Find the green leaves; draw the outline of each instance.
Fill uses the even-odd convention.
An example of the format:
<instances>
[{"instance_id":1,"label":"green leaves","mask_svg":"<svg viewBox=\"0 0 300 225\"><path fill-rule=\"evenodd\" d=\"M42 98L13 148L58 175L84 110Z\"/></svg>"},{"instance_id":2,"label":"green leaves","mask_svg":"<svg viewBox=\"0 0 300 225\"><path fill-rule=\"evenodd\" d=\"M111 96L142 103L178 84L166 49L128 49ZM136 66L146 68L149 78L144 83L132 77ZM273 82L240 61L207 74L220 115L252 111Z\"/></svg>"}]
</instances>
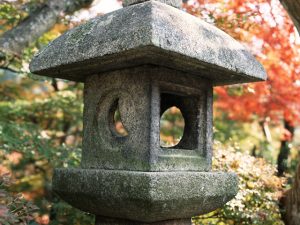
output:
<instances>
[{"instance_id":1,"label":"green leaves","mask_svg":"<svg viewBox=\"0 0 300 225\"><path fill-rule=\"evenodd\" d=\"M263 159L259 159L251 156L245 153L238 152L232 147L224 146L219 143L215 143L215 147L213 165L214 169L219 171L223 170L236 173L239 178L239 191L235 198L229 202L221 209L210 214L198 217L194 219L196 225L205 224L237 224L250 225L254 224L263 225L271 225L275 224L280 225L284 224L281 218L279 207L279 199L283 192L283 188L286 182L284 179L276 176L276 168L272 165L268 163Z\"/></svg>"},{"instance_id":2,"label":"green leaves","mask_svg":"<svg viewBox=\"0 0 300 225\"><path fill-rule=\"evenodd\" d=\"M18 23L27 16L27 13L19 9L15 6L12 4L5 3L1 3L0 6L0 35L7 30L10 29Z\"/></svg>"},{"instance_id":3,"label":"green leaves","mask_svg":"<svg viewBox=\"0 0 300 225\"><path fill-rule=\"evenodd\" d=\"M12 202L11 209L15 214L8 214L10 209L4 203L0 210L4 217L3 221L10 221L8 224L21 224L27 217L31 213L34 208L29 204L18 197L14 197L13 193L24 193L29 198L34 200L35 204L39 206L38 213L34 213L35 220L38 221L44 216L52 215L52 224L75 224L79 221L92 221L93 218L74 209L58 200L53 194L51 190L51 180L53 168L58 167L78 167L80 162L81 150L82 124L82 113L83 109L82 98L82 87L72 83L58 84L64 86L64 90L52 92L50 85L44 82L35 82L27 77L23 77L18 84L7 81L0 85L0 153L1 168L5 168L11 171L13 177L17 181L9 186L9 191L1 189L0 195L4 198L6 202ZM60 212L55 211L57 205L60 205ZM6 222L0 221L0 224L7 224ZM24 206L26 209L28 213L24 213ZM33 222L25 224L38 224ZM85 222L87 225L92 223ZM40 94L31 93L36 92Z\"/></svg>"}]
</instances>

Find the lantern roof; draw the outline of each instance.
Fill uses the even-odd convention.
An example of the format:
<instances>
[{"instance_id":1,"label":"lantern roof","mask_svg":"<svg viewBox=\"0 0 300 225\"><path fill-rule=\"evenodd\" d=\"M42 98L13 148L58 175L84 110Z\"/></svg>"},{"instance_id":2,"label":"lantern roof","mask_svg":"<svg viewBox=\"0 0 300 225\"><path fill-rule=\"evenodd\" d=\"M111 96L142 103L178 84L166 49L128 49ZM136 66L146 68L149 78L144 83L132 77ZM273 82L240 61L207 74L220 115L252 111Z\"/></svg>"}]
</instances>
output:
<instances>
[{"instance_id":1,"label":"lantern roof","mask_svg":"<svg viewBox=\"0 0 300 225\"><path fill-rule=\"evenodd\" d=\"M203 21L196 17L176 8L158 1L147 1L142 3L130 5L124 8L91 20L86 23L68 31L52 42L35 56L30 65L31 72L40 75L84 82L87 76L107 71L145 65L151 65L160 66L182 71L195 76L200 76L211 80L214 85L220 85L250 82L266 80L267 76L263 67L245 47L221 30Z\"/></svg>"}]
</instances>

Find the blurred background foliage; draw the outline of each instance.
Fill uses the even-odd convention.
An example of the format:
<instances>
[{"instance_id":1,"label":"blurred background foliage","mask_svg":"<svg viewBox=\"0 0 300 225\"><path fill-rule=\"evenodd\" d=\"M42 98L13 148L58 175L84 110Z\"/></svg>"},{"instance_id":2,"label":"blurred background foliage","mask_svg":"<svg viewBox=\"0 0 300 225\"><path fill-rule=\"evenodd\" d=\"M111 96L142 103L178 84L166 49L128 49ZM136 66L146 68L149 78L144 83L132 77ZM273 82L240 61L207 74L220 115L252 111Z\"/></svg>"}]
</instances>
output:
<instances>
[{"instance_id":1,"label":"blurred background foliage","mask_svg":"<svg viewBox=\"0 0 300 225\"><path fill-rule=\"evenodd\" d=\"M60 225L80 224L89 225L94 223L94 217L78 210L61 201L51 190L51 180L53 167L78 167L80 163L82 134L83 84L54 79L41 78L29 73L28 64L32 56L52 40L67 30L83 22L68 15L61 15L56 25L28 47L23 50L21 55L5 53L0 55L0 137L0 224L45 224ZM259 104L251 110L244 105L239 109L230 106L243 102L248 103L265 94L261 87L241 86L226 87L226 91L218 89L214 92L217 103L214 109L214 170L223 170L238 173L240 181L240 191L236 198L220 209L207 215L197 217L193 220L195 224L283 224L281 217L280 200L285 190L290 187L296 166L299 160L300 131L297 127L297 120L293 117L294 131L292 137L285 125L285 117L277 111L276 117L258 112L265 112ZM252 17L258 17L257 12L251 13L248 9L229 16L228 11L241 7L215 1L193 1L194 3L185 5L185 10L218 26L236 38L250 45L246 38L251 30L257 32L255 24L246 22ZM14 1L0 1L0 35L14 27L45 3L43 0L18 0ZM171 108L161 117L161 146L175 146L183 135L184 119L179 109ZM284 176L277 176L277 160L282 144L286 145L289 153ZM115 119L117 129L123 130L121 118L118 114ZM270 65L267 58L262 57L265 64ZM215 9L213 3L217 4L218 10ZM245 100L244 96L252 97ZM232 109L237 110L233 114ZM286 119L291 118L288 114Z\"/></svg>"},{"instance_id":2,"label":"blurred background foliage","mask_svg":"<svg viewBox=\"0 0 300 225\"><path fill-rule=\"evenodd\" d=\"M195 217L194 221L196 225L205 224L259 224L274 225L285 224L281 219L280 209L278 203L282 195L287 179L277 176L276 167L268 163L262 158L257 158L244 153L233 147L224 145L217 141L216 140L214 147L214 155L213 166L214 170L223 170L236 173L239 178L239 191L236 197L228 203L221 209L203 216Z\"/></svg>"}]
</instances>

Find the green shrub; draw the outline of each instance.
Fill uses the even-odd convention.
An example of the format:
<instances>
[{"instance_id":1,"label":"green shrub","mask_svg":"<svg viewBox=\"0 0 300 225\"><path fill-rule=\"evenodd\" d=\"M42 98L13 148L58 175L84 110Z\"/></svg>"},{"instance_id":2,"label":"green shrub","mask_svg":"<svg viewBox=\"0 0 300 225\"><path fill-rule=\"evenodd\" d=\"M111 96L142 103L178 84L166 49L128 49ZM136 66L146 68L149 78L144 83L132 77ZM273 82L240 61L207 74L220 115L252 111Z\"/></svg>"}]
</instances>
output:
<instances>
[{"instance_id":1,"label":"green shrub","mask_svg":"<svg viewBox=\"0 0 300 225\"><path fill-rule=\"evenodd\" d=\"M244 153L238 152L232 147L226 147L226 148L219 143L215 143L214 152L213 169L237 173L239 180L239 191L236 197L225 205L223 208L215 211L206 215L194 218L194 222L196 225L205 224L217 224L221 225L228 224L243 224L248 225L252 224L265 225L283 225L279 208L279 200L283 192L283 188L285 184L285 179L276 176L276 168L261 158L256 158Z\"/></svg>"}]
</instances>

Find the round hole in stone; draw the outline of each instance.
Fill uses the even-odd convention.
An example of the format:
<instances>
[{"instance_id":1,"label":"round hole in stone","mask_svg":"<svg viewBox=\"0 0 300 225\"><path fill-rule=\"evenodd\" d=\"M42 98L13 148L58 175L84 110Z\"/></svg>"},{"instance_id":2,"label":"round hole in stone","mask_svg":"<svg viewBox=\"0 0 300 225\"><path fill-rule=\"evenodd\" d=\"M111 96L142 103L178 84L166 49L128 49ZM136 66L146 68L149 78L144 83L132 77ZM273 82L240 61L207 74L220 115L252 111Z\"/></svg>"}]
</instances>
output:
<instances>
[{"instance_id":1,"label":"round hole in stone","mask_svg":"<svg viewBox=\"0 0 300 225\"><path fill-rule=\"evenodd\" d=\"M182 138L184 133L185 121L183 116L179 108L178 108L174 106L169 108L162 114L160 121L160 146L166 148L174 147L179 144Z\"/></svg>"},{"instance_id":2,"label":"round hole in stone","mask_svg":"<svg viewBox=\"0 0 300 225\"><path fill-rule=\"evenodd\" d=\"M121 118L121 114L119 108L119 99L117 99L114 103L111 111L112 115L111 115L113 120L113 124L112 129L115 134L116 135L120 137L124 137L128 136L128 132L125 127L123 123Z\"/></svg>"}]
</instances>

